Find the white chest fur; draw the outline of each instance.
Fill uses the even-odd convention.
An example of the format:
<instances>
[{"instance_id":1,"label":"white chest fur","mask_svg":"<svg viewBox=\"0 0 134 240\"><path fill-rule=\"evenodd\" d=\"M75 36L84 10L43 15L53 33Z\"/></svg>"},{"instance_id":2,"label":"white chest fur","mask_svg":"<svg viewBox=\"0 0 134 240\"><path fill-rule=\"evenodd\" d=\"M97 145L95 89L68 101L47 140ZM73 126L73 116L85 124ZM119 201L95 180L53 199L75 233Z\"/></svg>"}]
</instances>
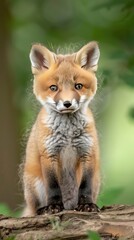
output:
<instances>
[{"instance_id":1,"label":"white chest fur","mask_svg":"<svg viewBox=\"0 0 134 240\"><path fill-rule=\"evenodd\" d=\"M68 113L62 114L55 112L54 112L48 116L46 123L52 130L52 135L48 137L45 140L45 146L50 157L54 160L55 160L59 155L62 162L63 169L64 168L71 168L72 165L73 167L76 160L76 159L85 158L89 153L90 149L93 144L93 140L89 133L86 132L86 127L88 123L88 121L84 115L82 113L78 112L67 114Z\"/></svg>"},{"instance_id":2,"label":"white chest fur","mask_svg":"<svg viewBox=\"0 0 134 240\"><path fill-rule=\"evenodd\" d=\"M73 209L77 206L78 200L78 188L75 170L77 161L84 161L89 154L91 148L93 144L93 140L89 133L86 130L87 124L89 124L89 120L81 112L77 111L78 112L67 114L68 113L61 114L56 112L52 112L48 117L45 122L50 129L52 129L52 134L45 139L44 138L45 148L46 148L51 160L55 163L59 161L62 167L62 172L61 170L59 178L59 183L61 191L63 204L65 209Z\"/></svg>"}]
</instances>

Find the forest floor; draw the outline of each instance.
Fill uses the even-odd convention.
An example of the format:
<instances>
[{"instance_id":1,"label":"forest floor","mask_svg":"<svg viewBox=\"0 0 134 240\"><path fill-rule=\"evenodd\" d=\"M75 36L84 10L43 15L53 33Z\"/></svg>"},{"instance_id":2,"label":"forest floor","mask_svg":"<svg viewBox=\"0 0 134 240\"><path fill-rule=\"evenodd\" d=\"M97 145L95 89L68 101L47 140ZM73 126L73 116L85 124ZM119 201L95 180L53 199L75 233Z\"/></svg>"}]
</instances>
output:
<instances>
[{"instance_id":1,"label":"forest floor","mask_svg":"<svg viewBox=\"0 0 134 240\"><path fill-rule=\"evenodd\" d=\"M33 217L21 218L17 218L7 217L3 215L0 215L0 240L6 239L27 240L81 240L89 240L87 239L95 240L102 239L106 240L113 239L123 239L125 240L130 239L134 239L134 206L120 205L114 205L112 206L103 207L100 212L89 212L65 211L52 215L46 214Z\"/></svg>"}]
</instances>

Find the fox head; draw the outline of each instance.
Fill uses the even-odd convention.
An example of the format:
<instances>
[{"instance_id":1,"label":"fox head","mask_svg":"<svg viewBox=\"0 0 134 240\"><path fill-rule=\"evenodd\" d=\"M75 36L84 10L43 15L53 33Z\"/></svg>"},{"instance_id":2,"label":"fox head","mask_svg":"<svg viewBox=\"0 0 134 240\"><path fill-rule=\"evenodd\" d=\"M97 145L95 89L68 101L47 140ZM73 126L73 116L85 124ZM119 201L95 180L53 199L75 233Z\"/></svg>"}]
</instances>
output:
<instances>
[{"instance_id":1,"label":"fox head","mask_svg":"<svg viewBox=\"0 0 134 240\"><path fill-rule=\"evenodd\" d=\"M97 86L97 80L95 74L97 67L100 54L98 44L95 42L89 42L88 44L82 47L79 51L72 54L64 55L57 55L49 50L45 47L39 44L33 45L30 53L30 57L32 68L32 72L34 76L34 87L33 87L36 97L40 102L48 110L56 111L62 113L75 112L80 109L83 110L87 107L89 103L94 96L96 92Z\"/></svg>"}]
</instances>

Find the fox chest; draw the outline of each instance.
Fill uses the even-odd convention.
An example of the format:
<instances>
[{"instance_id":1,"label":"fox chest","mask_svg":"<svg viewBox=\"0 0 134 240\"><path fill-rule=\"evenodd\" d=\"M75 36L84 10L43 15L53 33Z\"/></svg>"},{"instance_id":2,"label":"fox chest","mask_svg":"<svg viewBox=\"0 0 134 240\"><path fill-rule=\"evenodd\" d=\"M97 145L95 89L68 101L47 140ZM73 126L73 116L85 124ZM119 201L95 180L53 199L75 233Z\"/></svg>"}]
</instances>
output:
<instances>
[{"instance_id":1,"label":"fox chest","mask_svg":"<svg viewBox=\"0 0 134 240\"><path fill-rule=\"evenodd\" d=\"M52 134L48 136L45 140L45 147L49 156L53 159L55 160L55 159L60 157L61 161L68 162L72 162L79 158L83 158L89 155L90 150L93 144L93 140L89 133L87 133L86 128L87 122L81 115L77 114L70 116L66 114L63 115L55 117L51 123L50 119L49 122L48 120L49 126L52 130Z\"/></svg>"}]
</instances>

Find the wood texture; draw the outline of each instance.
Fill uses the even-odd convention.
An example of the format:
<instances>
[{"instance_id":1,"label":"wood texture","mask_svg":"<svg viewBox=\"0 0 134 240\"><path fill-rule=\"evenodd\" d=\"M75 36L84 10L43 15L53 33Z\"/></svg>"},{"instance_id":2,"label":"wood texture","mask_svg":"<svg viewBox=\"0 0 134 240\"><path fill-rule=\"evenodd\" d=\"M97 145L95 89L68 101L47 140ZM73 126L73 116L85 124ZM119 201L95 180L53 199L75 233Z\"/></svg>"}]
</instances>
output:
<instances>
[{"instance_id":1,"label":"wood texture","mask_svg":"<svg viewBox=\"0 0 134 240\"><path fill-rule=\"evenodd\" d=\"M24 239L27 240L58 240L64 239L73 240L77 239L87 240L89 231L94 231L98 233L102 239L134 239L134 206L118 205L113 206L105 207L98 213L88 213L72 211L65 211L52 215L47 214L39 216L28 218L18 218L5 217L4 215L0 215L0 240L15 236L15 239L20 240Z\"/></svg>"}]
</instances>

